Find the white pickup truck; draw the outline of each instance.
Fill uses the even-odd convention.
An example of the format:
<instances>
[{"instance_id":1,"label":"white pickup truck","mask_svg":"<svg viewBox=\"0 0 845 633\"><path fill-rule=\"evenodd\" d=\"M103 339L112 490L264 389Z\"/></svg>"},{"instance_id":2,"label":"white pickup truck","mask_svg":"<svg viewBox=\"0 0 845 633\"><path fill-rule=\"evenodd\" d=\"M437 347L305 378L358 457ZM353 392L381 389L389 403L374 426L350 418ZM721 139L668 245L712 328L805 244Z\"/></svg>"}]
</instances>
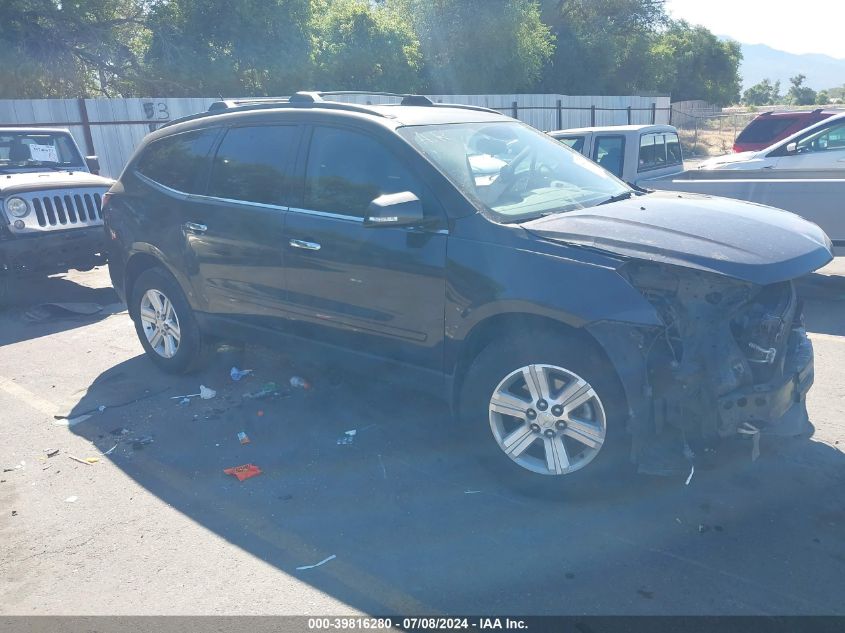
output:
<instances>
[{"instance_id":1,"label":"white pickup truck","mask_svg":"<svg viewBox=\"0 0 845 633\"><path fill-rule=\"evenodd\" d=\"M683 155L676 128L669 125L624 125L622 126L590 127L561 130L547 133L552 137L591 159L621 179L631 184L646 187L649 180L683 172Z\"/></svg>"},{"instance_id":2,"label":"white pickup truck","mask_svg":"<svg viewBox=\"0 0 845 633\"><path fill-rule=\"evenodd\" d=\"M715 158L705 162L698 169L650 181L642 186L652 189L681 191L733 198L754 202L790 211L819 225L830 237L836 255L845 255L845 113L828 118L760 151L739 153Z\"/></svg>"}]
</instances>

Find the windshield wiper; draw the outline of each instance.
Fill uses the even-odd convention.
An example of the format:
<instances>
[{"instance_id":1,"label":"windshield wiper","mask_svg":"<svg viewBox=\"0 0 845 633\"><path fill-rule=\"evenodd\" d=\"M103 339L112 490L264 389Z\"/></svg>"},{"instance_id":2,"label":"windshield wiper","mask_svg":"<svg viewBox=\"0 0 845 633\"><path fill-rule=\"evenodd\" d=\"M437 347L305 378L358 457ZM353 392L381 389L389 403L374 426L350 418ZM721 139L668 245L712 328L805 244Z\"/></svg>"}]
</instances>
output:
<instances>
[{"instance_id":1,"label":"windshield wiper","mask_svg":"<svg viewBox=\"0 0 845 633\"><path fill-rule=\"evenodd\" d=\"M65 167L59 167L59 164L57 163L40 162L38 165L33 165L30 167L43 168L47 168L51 169L55 171L69 171L69 169Z\"/></svg>"},{"instance_id":2,"label":"windshield wiper","mask_svg":"<svg viewBox=\"0 0 845 633\"><path fill-rule=\"evenodd\" d=\"M633 196L635 192L633 190L629 190L611 197L597 204L596 206L599 206L613 203L628 199Z\"/></svg>"}]
</instances>

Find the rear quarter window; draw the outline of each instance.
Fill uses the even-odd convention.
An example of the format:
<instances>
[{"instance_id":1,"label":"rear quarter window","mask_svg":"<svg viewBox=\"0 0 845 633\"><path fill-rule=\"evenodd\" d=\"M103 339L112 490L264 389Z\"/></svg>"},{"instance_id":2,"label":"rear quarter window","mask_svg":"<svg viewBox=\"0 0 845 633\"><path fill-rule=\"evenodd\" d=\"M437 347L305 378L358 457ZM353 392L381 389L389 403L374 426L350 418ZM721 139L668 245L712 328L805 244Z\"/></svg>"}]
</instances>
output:
<instances>
[{"instance_id":1,"label":"rear quarter window","mask_svg":"<svg viewBox=\"0 0 845 633\"><path fill-rule=\"evenodd\" d=\"M209 165L209 155L218 134L218 129L214 128L181 133L154 141L146 148L136 164L135 170L149 179L167 187L181 192L199 194L204 193L205 184Z\"/></svg>"}]
</instances>

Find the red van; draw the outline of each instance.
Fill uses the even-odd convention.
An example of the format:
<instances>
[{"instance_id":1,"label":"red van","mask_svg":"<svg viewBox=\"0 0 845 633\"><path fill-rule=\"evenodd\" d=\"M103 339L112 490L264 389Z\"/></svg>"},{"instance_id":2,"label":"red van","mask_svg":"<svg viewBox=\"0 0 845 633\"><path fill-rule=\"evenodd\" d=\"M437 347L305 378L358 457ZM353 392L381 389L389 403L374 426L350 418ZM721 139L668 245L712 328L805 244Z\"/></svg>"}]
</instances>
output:
<instances>
[{"instance_id":1,"label":"red van","mask_svg":"<svg viewBox=\"0 0 845 633\"><path fill-rule=\"evenodd\" d=\"M778 141L782 140L807 127L842 111L843 110L827 110L819 108L811 111L800 111L766 112L756 117L740 132L735 141L733 147L734 152L755 151L761 150Z\"/></svg>"}]
</instances>

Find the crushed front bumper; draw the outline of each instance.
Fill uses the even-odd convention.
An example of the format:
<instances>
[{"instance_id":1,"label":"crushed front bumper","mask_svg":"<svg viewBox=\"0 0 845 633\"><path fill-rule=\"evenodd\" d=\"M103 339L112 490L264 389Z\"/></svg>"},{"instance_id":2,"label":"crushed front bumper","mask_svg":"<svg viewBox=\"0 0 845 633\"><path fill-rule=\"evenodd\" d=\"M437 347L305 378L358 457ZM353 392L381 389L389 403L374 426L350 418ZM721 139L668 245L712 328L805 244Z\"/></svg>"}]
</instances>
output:
<instances>
[{"instance_id":1,"label":"crushed front bumper","mask_svg":"<svg viewBox=\"0 0 845 633\"><path fill-rule=\"evenodd\" d=\"M788 436L798 435L811 429L804 399L814 380L813 345L803 329L793 330L789 353L784 362L783 371L767 383L757 384L737 389L718 398L719 425L718 430L721 436L735 435L739 427L747 423L761 429L763 433Z\"/></svg>"},{"instance_id":2,"label":"crushed front bumper","mask_svg":"<svg viewBox=\"0 0 845 633\"><path fill-rule=\"evenodd\" d=\"M7 232L0 236L0 274L23 274L30 273L51 274L66 271L75 268L88 268L105 263L105 230L101 225L84 228L77 228L59 231L47 231L23 235L12 236Z\"/></svg>"}]
</instances>

